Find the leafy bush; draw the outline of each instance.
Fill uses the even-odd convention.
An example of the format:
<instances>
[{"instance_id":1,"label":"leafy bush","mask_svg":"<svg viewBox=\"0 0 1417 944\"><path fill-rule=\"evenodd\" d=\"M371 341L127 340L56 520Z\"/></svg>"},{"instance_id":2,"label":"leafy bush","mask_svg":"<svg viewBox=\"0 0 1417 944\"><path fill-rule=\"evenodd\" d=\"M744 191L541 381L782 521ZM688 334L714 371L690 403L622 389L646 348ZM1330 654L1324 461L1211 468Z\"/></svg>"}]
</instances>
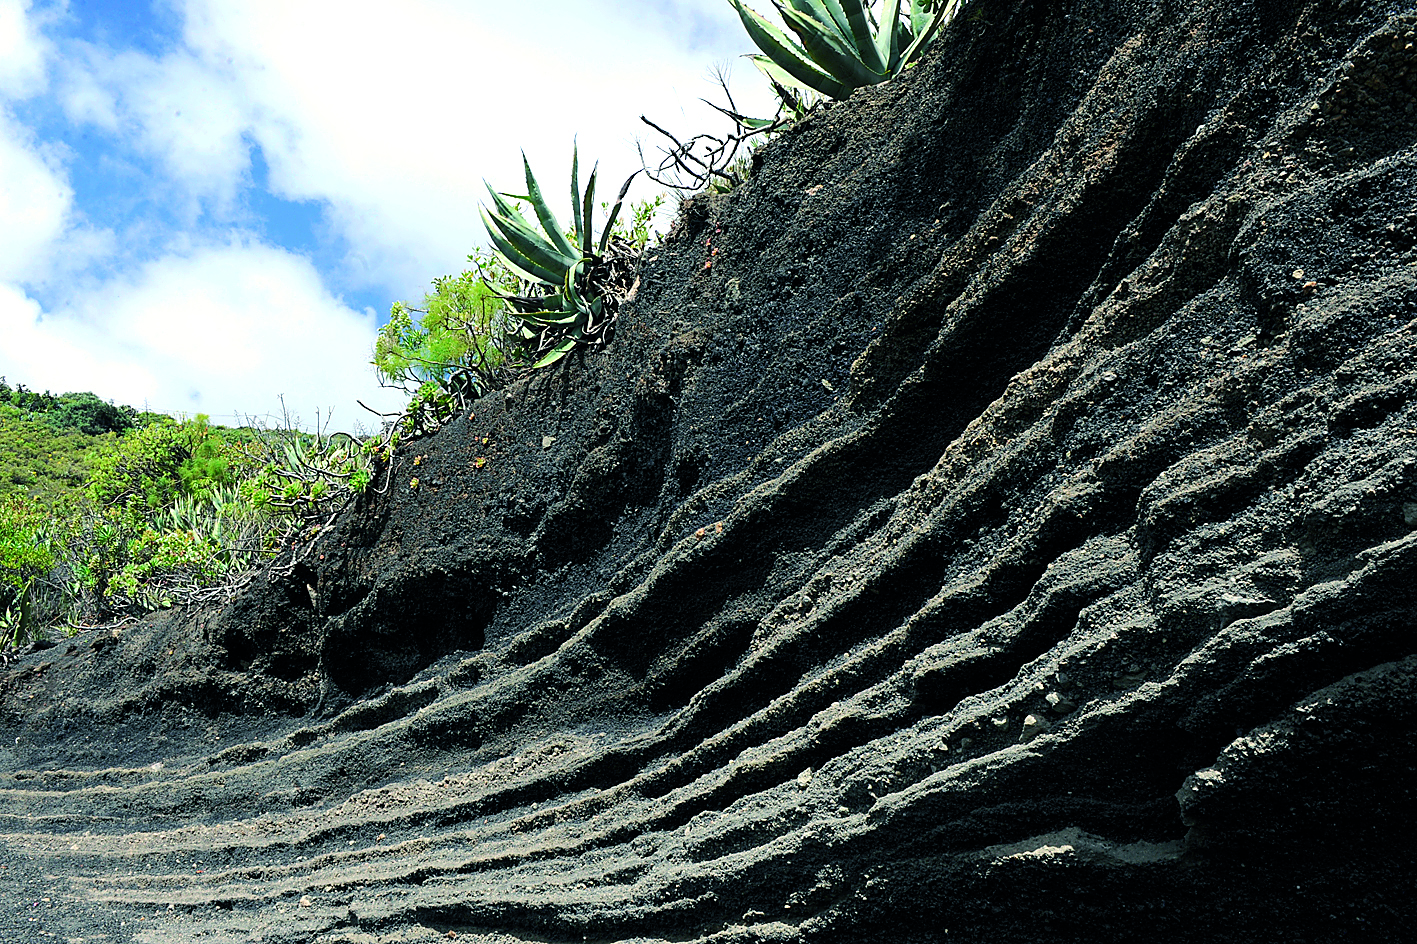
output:
<instances>
[{"instance_id":1,"label":"leafy bush","mask_svg":"<svg viewBox=\"0 0 1417 944\"><path fill-rule=\"evenodd\" d=\"M476 252L468 257L475 269L435 279L433 291L425 296L421 310L401 301L394 304L389 322L379 331L373 359L381 384L403 390L411 399L407 412L407 432L416 434L436 429L476 398L501 385L509 368L517 364L516 345L507 339L515 336L518 324L503 298L518 291L518 278L490 253Z\"/></svg>"},{"instance_id":2,"label":"leafy bush","mask_svg":"<svg viewBox=\"0 0 1417 944\"><path fill-rule=\"evenodd\" d=\"M888 0L878 21L874 5L857 0L787 0L787 5L772 0L774 6L801 43L796 42L740 0L731 0L750 36L763 54L751 57L760 70L779 86L805 88L838 99L847 98L854 89L886 81L916 61L956 13L961 0L907 0L903 11L900 0Z\"/></svg>"},{"instance_id":3,"label":"leafy bush","mask_svg":"<svg viewBox=\"0 0 1417 944\"><path fill-rule=\"evenodd\" d=\"M347 434L308 433L288 427L263 433L241 446L244 456L257 470L242 481L239 495L257 509L284 519L285 529L277 543L283 543L304 526L318 526L321 519L331 518L352 497L364 491L372 483L377 461L391 459L400 433L395 429L361 442Z\"/></svg>"},{"instance_id":4,"label":"leafy bush","mask_svg":"<svg viewBox=\"0 0 1417 944\"><path fill-rule=\"evenodd\" d=\"M32 632L32 613L31 592L36 580L54 568L56 562L45 535L45 515L29 502L17 497L0 500L0 646L15 645L24 636Z\"/></svg>"},{"instance_id":5,"label":"leafy bush","mask_svg":"<svg viewBox=\"0 0 1417 944\"><path fill-rule=\"evenodd\" d=\"M657 240L658 234L653 227L654 219L664 205L666 198L665 194L661 193L649 199L636 201L631 204L629 218L617 220L612 229L611 240L624 239L636 253L641 253ZM602 209L609 211L608 203L601 203Z\"/></svg>"},{"instance_id":6,"label":"leafy bush","mask_svg":"<svg viewBox=\"0 0 1417 944\"><path fill-rule=\"evenodd\" d=\"M126 562L106 587L110 596L126 599L131 606L143 610L151 610L171 606L181 590L192 590L218 584L229 574L232 560L220 541L196 531L177 530L160 532L146 527L125 548Z\"/></svg>"},{"instance_id":7,"label":"leafy bush","mask_svg":"<svg viewBox=\"0 0 1417 944\"><path fill-rule=\"evenodd\" d=\"M103 400L91 392L66 393L56 396L48 392L40 393L28 390L22 383L13 388L0 376L0 410L13 407L14 415L33 420L42 420L57 430L76 430L90 436L100 435L107 432L120 432L166 418L158 414L141 413L130 406L116 404Z\"/></svg>"},{"instance_id":8,"label":"leafy bush","mask_svg":"<svg viewBox=\"0 0 1417 944\"><path fill-rule=\"evenodd\" d=\"M204 415L181 422L170 419L137 429L94 450L84 498L59 516L62 534L56 543L70 622L91 622L168 605L200 588L214 586L235 571L249 569L259 561L261 525L240 534L240 529L209 527L230 517L239 479L254 476L258 468L241 447L251 433L213 427ZM201 519L195 509L211 505L214 512ZM252 523L262 516L242 511L240 517Z\"/></svg>"},{"instance_id":9,"label":"leafy bush","mask_svg":"<svg viewBox=\"0 0 1417 944\"><path fill-rule=\"evenodd\" d=\"M305 433L293 427L225 429L200 416L180 422L169 418L125 433L91 438L83 488L48 506L16 495L0 503L0 643L15 645L59 624L74 629L179 603L198 601L227 593L263 564L288 554L293 563L328 520L352 497L372 484L378 462L391 457L396 432L361 442L344 434Z\"/></svg>"},{"instance_id":10,"label":"leafy bush","mask_svg":"<svg viewBox=\"0 0 1417 944\"><path fill-rule=\"evenodd\" d=\"M205 415L182 423L170 419L135 430L93 455L88 483L88 494L99 507L117 507L133 511L146 519L156 515L182 493L198 494L214 485L229 484L232 480L228 451Z\"/></svg>"},{"instance_id":11,"label":"leafy bush","mask_svg":"<svg viewBox=\"0 0 1417 944\"><path fill-rule=\"evenodd\" d=\"M45 414L45 421L57 429L74 429L87 435L99 435L105 433L120 433L137 426L138 413L130 407L119 406L101 399L91 392L79 393L67 393L59 397L54 408Z\"/></svg>"},{"instance_id":12,"label":"leafy bush","mask_svg":"<svg viewBox=\"0 0 1417 944\"><path fill-rule=\"evenodd\" d=\"M113 439L113 434L97 437L85 435L74 429L57 430L42 418L27 414L7 403L0 403L0 497L23 496L42 506L60 504L82 491L87 473L87 454L105 439Z\"/></svg>"}]
</instances>

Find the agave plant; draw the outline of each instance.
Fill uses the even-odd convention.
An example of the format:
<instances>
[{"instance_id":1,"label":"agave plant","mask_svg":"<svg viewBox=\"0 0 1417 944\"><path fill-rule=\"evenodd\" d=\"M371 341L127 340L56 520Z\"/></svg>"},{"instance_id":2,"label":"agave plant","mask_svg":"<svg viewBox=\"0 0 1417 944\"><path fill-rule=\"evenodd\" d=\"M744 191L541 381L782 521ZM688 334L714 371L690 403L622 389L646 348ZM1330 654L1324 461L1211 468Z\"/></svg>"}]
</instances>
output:
<instances>
[{"instance_id":1,"label":"agave plant","mask_svg":"<svg viewBox=\"0 0 1417 944\"><path fill-rule=\"evenodd\" d=\"M888 0L878 22L873 4L865 4L860 0L787 0L787 6L777 0L771 0L788 27L797 35L800 45L740 0L730 0L755 44L765 54L751 57L757 66L775 83L809 89L836 99L845 99L854 89L883 82L916 61L954 15L961 0L904 0Z\"/></svg>"},{"instance_id":2,"label":"agave plant","mask_svg":"<svg viewBox=\"0 0 1417 944\"><path fill-rule=\"evenodd\" d=\"M613 227L634 175L627 179L611 209L598 241L594 239L592 216L597 169L593 168L584 193L579 192L578 152L574 147L570 186L574 224L569 234L564 231L548 204L524 154L523 159L527 191L525 195L502 194L487 184L494 208L482 207L483 221L496 252L513 271L544 291L541 296L507 296L522 323L520 334L523 342L537 341L535 368L553 364L580 343L600 334L603 329L604 298L594 297L592 271L606 254ZM541 228L534 227L518 210L512 201L529 203Z\"/></svg>"}]
</instances>

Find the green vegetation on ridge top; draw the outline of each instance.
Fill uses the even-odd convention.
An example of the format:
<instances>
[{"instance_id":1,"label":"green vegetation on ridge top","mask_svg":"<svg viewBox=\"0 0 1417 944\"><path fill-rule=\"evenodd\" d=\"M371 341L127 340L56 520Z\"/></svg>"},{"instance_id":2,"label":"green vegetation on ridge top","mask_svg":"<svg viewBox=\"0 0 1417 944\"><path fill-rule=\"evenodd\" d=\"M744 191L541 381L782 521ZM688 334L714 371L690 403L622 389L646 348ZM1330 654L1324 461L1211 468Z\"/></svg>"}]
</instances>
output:
<instances>
[{"instance_id":1,"label":"green vegetation on ridge top","mask_svg":"<svg viewBox=\"0 0 1417 944\"><path fill-rule=\"evenodd\" d=\"M877 19L876 4L859 0L787 0L787 4L771 0L779 15L797 37L797 42L740 0L730 0L750 37L763 53L749 58L777 87L797 87L843 100L856 89L888 80L916 62L958 10L959 0L888 0Z\"/></svg>"},{"instance_id":2,"label":"green vegetation on ridge top","mask_svg":"<svg viewBox=\"0 0 1417 944\"><path fill-rule=\"evenodd\" d=\"M306 544L342 504L372 482L376 462L389 457L396 433L359 442L343 434L331 436L292 429L231 429L211 425L204 416L183 420L106 404L92 394L37 394L0 383L0 592L0 650L63 626L71 630L223 592L263 563Z\"/></svg>"}]
</instances>

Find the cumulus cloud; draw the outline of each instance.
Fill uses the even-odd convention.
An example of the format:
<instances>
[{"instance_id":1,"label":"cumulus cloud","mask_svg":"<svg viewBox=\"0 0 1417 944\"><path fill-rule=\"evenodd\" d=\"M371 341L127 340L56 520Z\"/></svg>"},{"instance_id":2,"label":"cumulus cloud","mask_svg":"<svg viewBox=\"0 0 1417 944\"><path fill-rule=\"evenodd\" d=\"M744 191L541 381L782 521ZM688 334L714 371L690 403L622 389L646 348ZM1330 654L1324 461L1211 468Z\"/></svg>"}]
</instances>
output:
<instances>
[{"instance_id":1,"label":"cumulus cloud","mask_svg":"<svg viewBox=\"0 0 1417 944\"><path fill-rule=\"evenodd\" d=\"M374 314L354 311L327 291L310 261L275 247L239 241L154 260L128 276L112 279L69 300L64 307L50 314L14 288L0 287L0 373L23 379L33 387L98 389L116 400L164 411L209 414L230 421L248 413L278 414L280 398L307 425L334 409L337 428L349 428L361 419L356 398L388 404L388 396L380 397L368 359L376 329Z\"/></svg>"},{"instance_id":2,"label":"cumulus cloud","mask_svg":"<svg viewBox=\"0 0 1417 944\"><path fill-rule=\"evenodd\" d=\"M158 59L127 51L106 57L94 49L68 70L66 104L72 116L129 136L219 214L249 174L251 148L259 147L268 165L270 189L280 198L323 204L329 223L351 248L341 279L406 293L460 264L469 247L483 239L477 213L484 178L510 190L520 188L520 151L551 181L565 175L573 136L588 159L602 159L602 188L611 189L639 165L632 142L644 129L637 119L642 112L672 123L689 104L701 126L716 120L696 99L713 91L704 80L714 52L743 51L732 9L717 0L677 0L641 8L600 1L544 4L532 34L523 9L497 2L406 1L396 5L358 0L184 0L182 45ZM752 81L751 105L770 110L762 82Z\"/></svg>"},{"instance_id":3,"label":"cumulus cloud","mask_svg":"<svg viewBox=\"0 0 1417 944\"><path fill-rule=\"evenodd\" d=\"M38 92L45 84L45 60L49 45L39 31L30 11L31 0L0 0L0 96L11 98L25 98Z\"/></svg>"},{"instance_id":4,"label":"cumulus cloud","mask_svg":"<svg viewBox=\"0 0 1417 944\"><path fill-rule=\"evenodd\" d=\"M72 190L63 176L46 163L34 146L24 128L0 111L0 281L32 279L45 272L56 242L66 229L72 198Z\"/></svg>"},{"instance_id":5,"label":"cumulus cloud","mask_svg":"<svg viewBox=\"0 0 1417 944\"><path fill-rule=\"evenodd\" d=\"M33 389L50 389L59 392L81 389L140 392L157 388L157 379L142 365L114 358L97 339L85 336L83 326L61 320L46 320L41 306L17 286L0 283L0 374L8 377L11 382L25 384Z\"/></svg>"},{"instance_id":6,"label":"cumulus cloud","mask_svg":"<svg viewBox=\"0 0 1417 944\"><path fill-rule=\"evenodd\" d=\"M158 60L130 51L112 55L92 47L82 49L84 68L68 68L65 79L65 105L75 120L87 120L115 134L161 164L168 174L183 186L192 203L187 215L194 218L202 209L201 200L212 200L217 214L229 212L249 164L245 135L253 123L250 103L243 99L243 91L227 71L182 50Z\"/></svg>"},{"instance_id":7,"label":"cumulus cloud","mask_svg":"<svg viewBox=\"0 0 1417 944\"><path fill-rule=\"evenodd\" d=\"M56 241L66 229L73 193L62 173L43 154L31 131L14 119L7 105L38 93L45 84L45 62L49 47L37 29L27 0L0 0L0 280L15 280L36 275L45 269Z\"/></svg>"}]
</instances>

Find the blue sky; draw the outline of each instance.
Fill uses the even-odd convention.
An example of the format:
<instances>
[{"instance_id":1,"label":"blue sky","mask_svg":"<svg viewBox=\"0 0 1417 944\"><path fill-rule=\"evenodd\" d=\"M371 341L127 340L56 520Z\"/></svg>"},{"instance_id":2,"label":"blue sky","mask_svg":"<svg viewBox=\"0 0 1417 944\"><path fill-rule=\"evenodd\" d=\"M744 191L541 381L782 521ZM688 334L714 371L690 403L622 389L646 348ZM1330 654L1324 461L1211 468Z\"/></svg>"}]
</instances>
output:
<instances>
[{"instance_id":1,"label":"blue sky","mask_svg":"<svg viewBox=\"0 0 1417 944\"><path fill-rule=\"evenodd\" d=\"M105 398L163 411L208 413L222 421L278 413L280 395L306 426L333 409L336 428L373 423L354 401L391 409L399 398L378 388L369 357L374 335L395 299L418 299L434 277L461 270L465 254L484 239L476 212L483 178L509 190L519 185L522 148L544 182L566 179L573 137L584 160L600 159L603 188L614 189L638 164L634 141L647 136L640 113L683 133L721 129L722 122L697 99L714 95L711 67L731 60L738 105L753 114L772 111L765 84L740 56L752 47L727 0L549 0L533 7L483 0L0 0L0 375L40 390L92 390ZM641 179L630 196L649 197L655 189Z\"/></svg>"}]
</instances>

